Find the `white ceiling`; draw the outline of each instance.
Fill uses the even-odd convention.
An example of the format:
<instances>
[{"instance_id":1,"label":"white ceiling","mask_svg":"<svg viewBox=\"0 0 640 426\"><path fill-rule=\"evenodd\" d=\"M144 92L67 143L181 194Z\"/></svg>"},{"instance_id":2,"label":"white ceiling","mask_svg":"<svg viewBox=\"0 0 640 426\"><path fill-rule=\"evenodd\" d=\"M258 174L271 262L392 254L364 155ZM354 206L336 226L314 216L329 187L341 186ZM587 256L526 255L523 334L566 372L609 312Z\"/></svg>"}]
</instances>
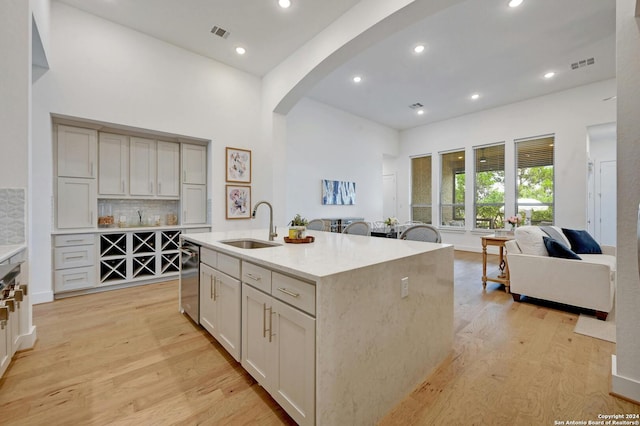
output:
<instances>
[{"instance_id":1,"label":"white ceiling","mask_svg":"<svg viewBox=\"0 0 640 426\"><path fill-rule=\"evenodd\" d=\"M405 129L615 77L615 0L525 0L521 7L513 9L506 7L507 0L468 0L404 29L354 57L333 71L307 94L311 98L397 129ZM277 7L275 0L57 0L62 2L259 76L265 74L360 0L292 0L292 8L284 10ZM226 41L209 33L214 24L231 32ZM593 57L595 64L573 70L569 64ZM423 103L426 113L420 117L408 105ZM411 49L418 43L424 43L427 48L417 56ZM248 50L246 55L238 56L233 49L240 44ZM542 75L548 71L555 71L556 77L546 80ZM357 74L362 76L362 82L356 85L350 79ZM480 93L479 100L471 101L470 94Z\"/></svg>"}]
</instances>

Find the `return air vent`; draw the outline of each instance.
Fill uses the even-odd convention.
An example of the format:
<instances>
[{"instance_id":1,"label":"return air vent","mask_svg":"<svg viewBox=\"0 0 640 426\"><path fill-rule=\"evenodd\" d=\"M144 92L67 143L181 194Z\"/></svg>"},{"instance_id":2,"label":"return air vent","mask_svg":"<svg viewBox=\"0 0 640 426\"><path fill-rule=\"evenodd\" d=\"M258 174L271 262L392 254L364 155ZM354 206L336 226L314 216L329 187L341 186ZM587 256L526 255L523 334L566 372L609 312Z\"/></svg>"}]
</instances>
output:
<instances>
[{"instance_id":1,"label":"return air vent","mask_svg":"<svg viewBox=\"0 0 640 426\"><path fill-rule=\"evenodd\" d=\"M595 63L594 57L586 59L580 60L577 62L571 64L571 69L573 70L591 65Z\"/></svg>"},{"instance_id":2,"label":"return air vent","mask_svg":"<svg viewBox=\"0 0 640 426\"><path fill-rule=\"evenodd\" d=\"M211 30L211 33L224 39L227 39L230 33L226 30L218 26L214 26Z\"/></svg>"},{"instance_id":3,"label":"return air vent","mask_svg":"<svg viewBox=\"0 0 640 426\"><path fill-rule=\"evenodd\" d=\"M418 102L416 103L415 103L411 105L409 105L409 109L410 108L415 110L416 109L422 108L424 105Z\"/></svg>"}]
</instances>

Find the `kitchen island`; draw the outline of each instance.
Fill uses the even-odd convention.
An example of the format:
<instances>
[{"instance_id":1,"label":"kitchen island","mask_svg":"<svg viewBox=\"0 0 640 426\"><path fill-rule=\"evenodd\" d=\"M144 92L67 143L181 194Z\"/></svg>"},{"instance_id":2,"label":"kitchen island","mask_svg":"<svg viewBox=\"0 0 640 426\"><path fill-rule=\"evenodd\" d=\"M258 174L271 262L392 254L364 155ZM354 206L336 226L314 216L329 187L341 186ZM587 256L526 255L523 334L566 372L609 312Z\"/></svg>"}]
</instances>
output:
<instances>
[{"instance_id":1,"label":"kitchen island","mask_svg":"<svg viewBox=\"0 0 640 426\"><path fill-rule=\"evenodd\" d=\"M295 383L283 384L305 394L292 396L281 390L278 396L264 386L298 423L323 425L374 424L432 373L451 351L453 336L453 249L452 245L396 240L307 230L307 235L314 236L315 242L307 244L286 244L281 237L275 239L279 246L256 249L244 249L225 244L221 241L244 239L267 241L268 230L247 230L183 235L184 239L221 254L239 259L242 270L261 268L273 272L273 283L267 289L257 288L268 293L270 287L276 298L276 280L307 283L316 292L310 296L315 304L299 314L313 321L314 329L310 358L312 362L303 375L297 374L292 382L311 382L311 388ZM261 383L246 356L252 349L243 335L242 359L244 367ZM257 292L247 281L244 271L242 275L243 308L247 309L245 292ZM279 355L282 368L295 370L297 359ZM281 326L272 336L283 340L290 329ZM280 309L295 307L296 300L283 298ZM295 402L311 399L311 407ZM264 307L272 312L267 317L276 313L265 302ZM247 333L252 329L243 324L242 331ZM260 331L269 337L272 331ZM247 318L247 313L243 312L243 323ZM283 398L293 409L282 403Z\"/></svg>"}]
</instances>

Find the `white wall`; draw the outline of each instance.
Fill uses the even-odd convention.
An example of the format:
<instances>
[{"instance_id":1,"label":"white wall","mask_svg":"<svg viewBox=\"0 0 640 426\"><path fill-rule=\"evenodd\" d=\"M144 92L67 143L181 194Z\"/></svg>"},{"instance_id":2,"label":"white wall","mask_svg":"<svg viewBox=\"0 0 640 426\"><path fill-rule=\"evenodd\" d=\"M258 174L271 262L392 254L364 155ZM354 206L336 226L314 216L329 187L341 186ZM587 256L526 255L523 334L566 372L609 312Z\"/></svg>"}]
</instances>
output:
<instances>
[{"instance_id":1,"label":"white wall","mask_svg":"<svg viewBox=\"0 0 640 426\"><path fill-rule=\"evenodd\" d=\"M286 182L287 218L292 218L297 212L308 219L353 216L362 217L369 221L382 219L382 180L384 155L397 155L399 133L395 130L345 112L304 97L291 111L287 116L287 177ZM321 179L352 181L356 183L356 206L325 206L321 204Z\"/></svg>"},{"instance_id":2,"label":"white wall","mask_svg":"<svg viewBox=\"0 0 640 426\"><path fill-rule=\"evenodd\" d=\"M514 140L542 135L555 134L555 224L572 228L586 228L587 197L587 127L594 124L615 121L615 103L602 101L616 93L616 80L608 80L565 91L408 130L401 133L401 149L398 161L398 214L401 221L410 219L410 156L433 154L434 183L439 175L439 152L459 148L466 149L467 170L472 170L473 160L472 146L501 142L505 142L506 215L514 214L515 197L514 183L515 175ZM473 222L468 220L466 230L451 232L443 231L443 242L455 244L457 249L479 251L481 247L479 235L471 230ZM467 216L472 215L474 198L472 184L468 184L466 199ZM438 203L439 191L433 191L434 216Z\"/></svg>"},{"instance_id":3,"label":"white wall","mask_svg":"<svg viewBox=\"0 0 640 426\"><path fill-rule=\"evenodd\" d=\"M260 146L259 125L261 82L256 77L59 3L54 1L51 10L50 71L33 84L33 155L32 159L33 209L37 213L32 226L32 257L39 261L32 271L33 294L36 302L51 300L51 255L50 234L52 227L52 148L51 113L211 140L210 150L213 167L210 183L212 198L212 221L215 229L262 225L257 221L226 221L224 217L224 147L229 146L253 150L254 176L261 176L265 168L270 168L270 158L261 156L264 151ZM262 197L258 189L254 197Z\"/></svg>"},{"instance_id":4,"label":"white wall","mask_svg":"<svg viewBox=\"0 0 640 426\"><path fill-rule=\"evenodd\" d=\"M627 398L640 402L640 312L640 286L638 258L638 206L640 202L640 119L640 57L638 53L640 46L640 18L633 15L640 12L640 4L636 6L636 0L617 0L616 6L617 72L618 89L617 96L618 107L617 126L618 147L617 148L618 191L617 204L618 219L617 224L617 283L616 306L616 364L612 370L612 391Z\"/></svg>"}]
</instances>

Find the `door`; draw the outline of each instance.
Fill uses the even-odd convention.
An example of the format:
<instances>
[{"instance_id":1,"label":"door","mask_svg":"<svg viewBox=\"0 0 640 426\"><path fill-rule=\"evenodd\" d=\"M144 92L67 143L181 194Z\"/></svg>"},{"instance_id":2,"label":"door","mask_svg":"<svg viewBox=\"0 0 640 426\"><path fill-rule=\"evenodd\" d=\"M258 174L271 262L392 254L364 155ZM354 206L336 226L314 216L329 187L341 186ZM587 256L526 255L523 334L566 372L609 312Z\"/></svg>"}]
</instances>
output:
<instances>
[{"instance_id":1,"label":"door","mask_svg":"<svg viewBox=\"0 0 640 426\"><path fill-rule=\"evenodd\" d=\"M95 213L97 206L97 196L96 179L58 177L57 194L57 224L59 229L68 228L92 228L96 226L97 220Z\"/></svg>"},{"instance_id":2,"label":"door","mask_svg":"<svg viewBox=\"0 0 640 426\"><path fill-rule=\"evenodd\" d=\"M601 244L616 246L617 197L616 173L616 161L601 161L599 169L599 178L596 179L596 191L598 195L596 199L596 238Z\"/></svg>"},{"instance_id":3,"label":"door","mask_svg":"<svg viewBox=\"0 0 640 426\"><path fill-rule=\"evenodd\" d=\"M304 313L278 300L273 299L273 333L270 363L272 374L268 391L275 399L299 425L313 425L315 421L315 319Z\"/></svg>"},{"instance_id":4,"label":"door","mask_svg":"<svg viewBox=\"0 0 640 426\"><path fill-rule=\"evenodd\" d=\"M175 143L158 141L157 146L157 195L165 197L179 197L180 175L179 164L179 144Z\"/></svg>"},{"instance_id":5,"label":"door","mask_svg":"<svg viewBox=\"0 0 640 426\"><path fill-rule=\"evenodd\" d=\"M214 335L218 341L233 357L237 361L241 361L240 354L240 344L241 340L240 336L241 322L241 288L240 281L216 270L214 282L215 288L214 294L215 298L217 321L217 335Z\"/></svg>"},{"instance_id":6,"label":"door","mask_svg":"<svg viewBox=\"0 0 640 426\"><path fill-rule=\"evenodd\" d=\"M202 145L182 144L182 155L183 183L188 184L206 184L207 176L207 171L206 167L207 161L207 147Z\"/></svg>"},{"instance_id":7,"label":"door","mask_svg":"<svg viewBox=\"0 0 640 426\"><path fill-rule=\"evenodd\" d=\"M397 215L397 208L396 199L397 195L396 180L396 174L391 174L389 175L383 175L383 218L396 217Z\"/></svg>"},{"instance_id":8,"label":"door","mask_svg":"<svg viewBox=\"0 0 640 426\"><path fill-rule=\"evenodd\" d=\"M248 285L243 283L242 286L242 359L241 363L244 369L252 375L262 386L266 387L269 379L268 368L268 357L269 343L271 331L269 326L272 322L271 315L271 297L259 291Z\"/></svg>"},{"instance_id":9,"label":"door","mask_svg":"<svg viewBox=\"0 0 640 426\"><path fill-rule=\"evenodd\" d=\"M206 199L206 185L183 185L182 201L183 205L183 211L182 224L201 224L206 223L207 218Z\"/></svg>"},{"instance_id":10,"label":"door","mask_svg":"<svg viewBox=\"0 0 640 426\"><path fill-rule=\"evenodd\" d=\"M147 196L154 195L155 191L156 173L156 141L142 138L132 137L130 140L130 194L133 195Z\"/></svg>"},{"instance_id":11,"label":"door","mask_svg":"<svg viewBox=\"0 0 640 426\"><path fill-rule=\"evenodd\" d=\"M97 133L95 130L59 125L57 132L57 176L88 178L96 178L96 173L95 169L97 157Z\"/></svg>"},{"instance_id":12,"label":"door","mask_svg":"<svg viewBox=\"0 0 640 426\"><path fill-rule=\"evenodd\" d=\"M100 133L99 138L99 169L98 173L99 179L98 186L100 194L107 195L125 195L128 189L129 165L128 166L129 154L129 143L128 136L104 133Z\"/></svg>"},{"instance_id":13,"label":"door","mask_svg":"<svg viewBox=\"0 0 640 426\"><path fill-rule=\"evenodd\" d=\"M216 272L214 269L205 264L200 263L199 296L200 305L199 314L199 322L214 338L217 331L216 324L215 287L214 279ZM188 302L189 295L184 292L188 289L183 288L183 307L185 302Z\"/></svg>"}]
</instances>

